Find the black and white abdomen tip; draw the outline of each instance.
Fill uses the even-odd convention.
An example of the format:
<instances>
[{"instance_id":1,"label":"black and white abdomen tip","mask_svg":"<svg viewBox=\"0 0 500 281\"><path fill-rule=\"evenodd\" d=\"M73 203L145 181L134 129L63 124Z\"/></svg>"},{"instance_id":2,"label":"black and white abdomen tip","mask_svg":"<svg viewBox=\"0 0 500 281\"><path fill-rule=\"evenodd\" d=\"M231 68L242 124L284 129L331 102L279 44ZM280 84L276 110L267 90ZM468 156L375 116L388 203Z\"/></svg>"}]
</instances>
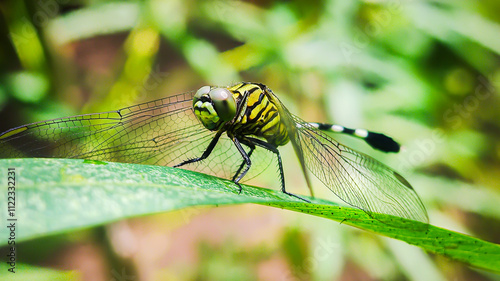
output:
<instances>
[{"instance_id":1,"label":"black and white abdomen tip","mask_svg":"<svg viewBox=\"0 0 500 281\"><path fill-rule=\"evenodd\" d=\"M386 152L400 152L400 145L390 137L380 133L370 131L363 129L354 129L345 127L337 124L315 123L309 123L311 126L323 131L330 131L336 133L341 133L346 134L365 140L372 148Z\"/></svg>"}]
</instances>

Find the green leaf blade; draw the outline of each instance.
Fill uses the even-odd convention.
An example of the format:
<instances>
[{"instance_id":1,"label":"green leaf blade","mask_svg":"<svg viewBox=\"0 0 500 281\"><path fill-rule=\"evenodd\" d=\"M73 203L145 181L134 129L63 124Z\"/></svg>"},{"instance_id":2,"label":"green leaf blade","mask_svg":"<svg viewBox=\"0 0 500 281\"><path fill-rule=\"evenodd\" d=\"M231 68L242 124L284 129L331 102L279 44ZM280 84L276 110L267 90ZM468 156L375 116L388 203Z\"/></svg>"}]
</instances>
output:
<instances>
[{"instance_id":1,"label":"green leaf blade","mask_svg":"<svg viewBox=\"0 0 500 281\"><path fill-rule=\"evenodd\" d=\"M418 222L385 215L383 222L378 219L374 219L361 210L348 207L342 207L330 201L312 198L312 203L306 203L273 190L248 186L244 186L240 195L236 186L230 181L199 173L166 167L115 163L95 162L71 159L0 159L0 170L4 175L0 181L5 190L0 195L0 209L7 210L7 168L15 168L16 176L16 242L100 225L123 219L196 206L213 206L248 203L255 203L305 213L338 221L358 228L404 241L422 248L426 251L442 255L480 268L500 272L500 246L472 237ZM3 227L0 231L0 244L7 245L10 230ZM7 212L3 210L1 217L3 222L7 222Z\"/></svg>"}]
</instances>

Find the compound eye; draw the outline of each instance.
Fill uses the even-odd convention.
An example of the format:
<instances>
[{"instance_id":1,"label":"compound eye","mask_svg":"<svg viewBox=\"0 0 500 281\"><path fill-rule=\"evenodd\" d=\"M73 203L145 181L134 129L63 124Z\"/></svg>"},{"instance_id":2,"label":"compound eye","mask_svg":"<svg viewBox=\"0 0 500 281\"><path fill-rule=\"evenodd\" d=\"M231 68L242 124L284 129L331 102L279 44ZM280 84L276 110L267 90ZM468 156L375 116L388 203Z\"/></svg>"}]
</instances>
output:
<instances>
[{"instance_id":1,"label":"compound eye","mask_svg":"<svg viewBox=\"0 0 500 281\"><path fill-rule=\"evenodd\" d=\"M234 98L232 94L228 89L222 88L217 88L210 91L209 95L214 105L215 110L219 116L223 121L229 121L233 119L236 114L236 103Z\"/></svg>"},{"instance_id":2,"label":"compound eye","mask_svg":"<svg viewBox=\"0 0 500 281\"><path fill-rule=\"evenodd\" d=\"M197 91L193 98L193 104L194 104L204 95L209 93L211 88L209 87L211 86L203 86Z\"/></svg>"}]
</instances>

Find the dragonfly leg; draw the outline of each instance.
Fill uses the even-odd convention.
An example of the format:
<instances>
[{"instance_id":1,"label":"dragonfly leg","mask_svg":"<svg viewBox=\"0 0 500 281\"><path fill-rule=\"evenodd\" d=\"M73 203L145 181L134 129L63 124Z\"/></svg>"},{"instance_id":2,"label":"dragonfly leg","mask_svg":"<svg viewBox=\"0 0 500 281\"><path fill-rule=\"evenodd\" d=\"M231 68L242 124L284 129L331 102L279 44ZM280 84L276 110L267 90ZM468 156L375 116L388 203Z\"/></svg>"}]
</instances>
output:
<instances>
[{"instance_id":1,"label":"dragonfly leg","mask_svg":"<svg viewBox=\"0 0 500 281\"><path fill-rule=\"evenodd\" d=\"M187 161L184 161L179 164L172 166L175 168L188 164L204 160L205 159L209 156L215 147L223 131L222 131L217 132L217 133L209 144L207 148L200 157L186 160Z\"/></svg>"},{"instance_id":2,"label":"dragonfly leg","mask_svg":"<svg viewBox=\"0 0 500 281\"><path fill-rule=\"evenodd\" d=\"M244 144L250 148L250 150L248 153L248 157L250 158L255 149L255 145L254 144L250 142L245 140L246 139L242 139L241 142L243 144ZM240 166L237 171L234 175L232 179L233 183L234 182L236 178L240 173L244 166L245 166L246 162L243 160Z\"/></svg>"},{"instance_id":3,"label":"dragonfly leg","mask_svg":"<svg viewBox=\"0 0 500 281\"><path fill-rule=\"evenodd\" d=\"M244 160L238 171L233 178L233 182L239 187L239 193L241 193L242 189L241 185L239 183L240 180L246 175L249 170L251 166L251 164L250 155L246 153L246 152L241 145L240 141L235 137L231 137L232 140L238 150L242 156ZM238 174L238 173L244 165L245 166L246 166L242 172ZM251 146L251 153L255 147L254 145L253 149Z\"/></svg>"},{"instance_id":4,"label":"dragonfly leg","mask_svg":"<svg viewBox=\"0 0 500 281\"><path fill-rule=\"evenodd\" d=\"M254 138L249 137L248 140L256 145L257 145L272 152L273 153L277 156L279 169L280 173L281 183L281 190L283 193L293 197L297 198L306 202L310 203L310 201L292 193L287 192L285 188L285 183L284 172L282 162L282 160L278 149L272 145L262 140Z\"/></svg>"},{"instance_id":5,"label":"dragonfly leg","mask_svg":"<svg viewBox=\"0 0 500 281\"><path fill-rule=\"evenodd\" d=\"M359 138L363 140L373 148L385 152L400 152L400 145L390 137L380 133L364 130L366 129L354 129L345 127L340 125L332 124L310 122L309 125L323 131L327 131L337 133L341 133L353 136Z\"/></svg>"}]
</instances>

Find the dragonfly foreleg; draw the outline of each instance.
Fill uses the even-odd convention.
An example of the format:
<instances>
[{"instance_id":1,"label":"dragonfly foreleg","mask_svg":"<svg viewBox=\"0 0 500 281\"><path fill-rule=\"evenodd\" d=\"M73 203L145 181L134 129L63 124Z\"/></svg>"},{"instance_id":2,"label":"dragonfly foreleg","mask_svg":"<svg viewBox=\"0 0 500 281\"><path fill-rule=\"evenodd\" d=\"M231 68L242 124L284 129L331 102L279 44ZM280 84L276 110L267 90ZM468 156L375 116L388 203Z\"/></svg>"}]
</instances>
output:
<instances>
[{"instance_id":1,"label":"dragonfly foreleg","mask_svg":"<svg viewBox=\"0 0 500 281\"><path fill-rule=\"evenodd\" d=\"M209 156L215 147L223 132L222 130L220 131L217 132L217 133L214 137L209 144L207 148L200 157L195 158L186 160L182 162L179 164L172 166L175 168L188 164L193 163L204 160L205 159Z\"/></svg>"}]
</instances>

